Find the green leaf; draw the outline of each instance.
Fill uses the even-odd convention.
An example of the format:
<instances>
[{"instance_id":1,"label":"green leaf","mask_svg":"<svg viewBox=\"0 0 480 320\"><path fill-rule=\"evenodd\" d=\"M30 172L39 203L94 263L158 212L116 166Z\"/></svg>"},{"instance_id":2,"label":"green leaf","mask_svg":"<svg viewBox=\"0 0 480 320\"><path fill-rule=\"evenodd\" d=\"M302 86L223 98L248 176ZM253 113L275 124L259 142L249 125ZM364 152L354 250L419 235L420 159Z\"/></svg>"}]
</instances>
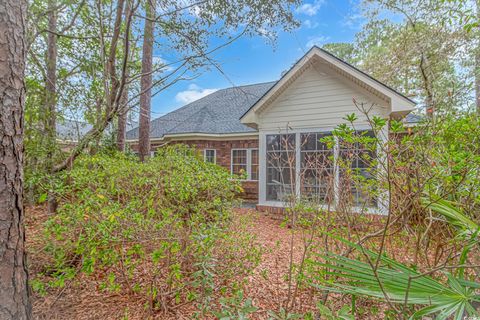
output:
<instances>
[{"instance_id":1,"label":"green leaf","mask_svg":"<svg viewBox=\"0 0 480 320\"><path fill-rule=\"evenodd\" d=\"M40 204L44 203L47 199L48 195L47 193L44 193L40 195L38 199L38 203Z\"/></svg>"},{"instance_id":2,"label":"green leaf","mask_svg":"<svg viewBox=\"0 0 480 320\"><path fill-rule=\"evenodd\" d=\"M319 255L324 262L309 262L329 269L327 273L339 278L334 283L326 282L321 275L314 278L322 284L311 284L323 290L386 300L385 294L391 302L402 304L406 301L410 305L421 305L428 306L415 313L415 317L438 312L441 318L446 318L458 314L458 310L466 310L471 315L477 315L471 303L477 299L471 286L466 286L464 281L456 278L450 273L445 272L448 278L447 283L423 274L384 255L380 256L376 253L361 247L344 239L332 236L344 243L362 252L373 260L380 259L381 264L375 273L369 263L331 253Z\"/></svg>"}]
</instances>

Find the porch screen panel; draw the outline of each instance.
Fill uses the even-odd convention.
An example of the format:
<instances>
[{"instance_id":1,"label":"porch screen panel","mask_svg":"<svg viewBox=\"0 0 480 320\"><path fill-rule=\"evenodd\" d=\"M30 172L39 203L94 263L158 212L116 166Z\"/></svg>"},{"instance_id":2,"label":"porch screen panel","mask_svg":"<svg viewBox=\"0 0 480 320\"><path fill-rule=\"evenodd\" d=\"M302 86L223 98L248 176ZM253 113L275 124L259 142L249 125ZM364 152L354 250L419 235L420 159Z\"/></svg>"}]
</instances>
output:
<instances>
[{"instance_id":1,"label":"porch screen panel","mask_svg":"<svg viewBox=\"0 0 480 320\"><path fill-rule=\"evenodd\" d=\"M341 141L340 144L339 154L341 159L341 164L339 169L340 177L340 199L355 207L375 207L378 203L374 192L377 188L375 181L376 162L376 150L363 145L358 142L352 143ZM375 143L375 137L373 131L359 131L358 134L363 136Z\"/></svg>"},{"instance_id":2,"label":"porch screen panel","mask_svg":"<svg viewBox=\"0 0 480 320\"><path fill-rule=\"evenodd\" d=\"M300 135L301 149L301 163L300 172L301 186L300 190L302 198L317 203L323 204L332 203L334 199L334 153L333 149L328 147L322 140L322 139L331 135L331 133L328 133L303 133Z\"/></svg>"},{"instance_id":3,"label":"porch screen panel","mask_svg":"<svg viewBox=\"0 0 480 320\"><path fill-rule=\"evenodd\" d=\"M295 165L296 161L295 148L295 134L275 134L275 135L266 135L266 199L270 201L286 201L295 189Z\"/></svg>"}]
</instances>

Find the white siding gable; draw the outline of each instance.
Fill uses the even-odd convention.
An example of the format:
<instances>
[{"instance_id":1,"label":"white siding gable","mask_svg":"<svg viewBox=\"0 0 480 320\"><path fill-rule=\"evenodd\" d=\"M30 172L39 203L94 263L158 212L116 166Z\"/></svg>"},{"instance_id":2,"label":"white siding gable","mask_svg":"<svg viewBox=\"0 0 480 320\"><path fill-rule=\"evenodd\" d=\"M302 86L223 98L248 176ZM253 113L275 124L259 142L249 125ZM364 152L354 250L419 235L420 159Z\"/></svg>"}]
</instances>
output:
<instances>
[{"instance_id":1,"label":"white siding gable","mask_svg":"<svg viewBox=\"0 0 480 320\"><path fill-rule=\"evenodd\" d=\"M369 109L373 106L369 114L371 118L375 115L387 118L389 113L389 103L358 86L350 80L324 65L316 64L310 66L297 78L270 104L263 110L259 112L258 131L284 131L288 126L294 130L300 130L310 128L323 129L327 130L345 122L344 118L347 114L356 113L358 118L358 125L365 125L367 121L366 116L359 111L353 102L353 98L359 103L363 102L365 107Z\"/></svg>"}]
</instances>

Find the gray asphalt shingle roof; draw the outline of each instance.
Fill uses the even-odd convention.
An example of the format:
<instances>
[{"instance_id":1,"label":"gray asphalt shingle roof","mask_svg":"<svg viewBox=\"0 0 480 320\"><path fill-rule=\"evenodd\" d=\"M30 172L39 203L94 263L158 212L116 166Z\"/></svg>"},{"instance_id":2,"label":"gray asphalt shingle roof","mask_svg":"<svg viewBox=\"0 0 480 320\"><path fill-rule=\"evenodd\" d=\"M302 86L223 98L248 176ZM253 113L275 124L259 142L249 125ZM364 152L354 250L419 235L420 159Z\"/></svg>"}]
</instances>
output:
<instances>
[{"instance_id":1,"label":"gray asphalt shingle roof","mask_svg":"<svg viewBox=\"0 0 480 320\"><path fill-rule=\"evenodd\" d=\"M73 120L65 119L56 121L56 128L57 138L63 140L73 141L77 141L89 131L93 126L85 122Z\"/></svg>"},{"instance_id":2,"label":"gray asphalt shingle roof","mask_svg":"<svg viewBox=\"0 0 480 320\"><path fill-rule=\"evenodd\" d=\"M412 113L410 113L405 116L405 120L404 122L409 124L413 124L421 122L423 119L424 121L424 117L420 115Z\"/></svg>"},{"instance_id":3,"label":"gray asphalt shingle roof","mask_svg":"<svg viewBox=\"0 0 480 320\"><path fill-rule=\"evenodd\" d=\"M242 115L250 109L276 82L262 83L228 88L219 90L202 98L188 104L159 118L152 120L150 130L151 138L160 138L165 135L174 134L203 133L210 134L218 134L241 133L256 132L256 130L246 126L239 121ZM138 139L139 132L139 128L137 127L127 132L127 139L131 140ZM412 114L408 114L405 120L408 123L415 123L419 121L419 116Z\"/></svg>"},{"instance_id":4,"label":"gray asphalt shingle roof","mask_svg":"<svg viewBox=\"0 0 480 320\"><path fill-rule=\"evenodd\" d=\"M274 82L256 84L234 87L219 90L167 114L151 121L151 138L160 138L167 134L201 133L214 134L243 133L252 132L257 131L240 123L240 117L260 98L276 83ZM127 132L127 139L138 139L139 132L138 127Z\"/></svg>"},{"instance_id":5,"label":"gray asphalt shingle roof","mask_svg":"<svg viewBox=\"0 0 480 320\"><path fill-rule=\"evenodd\" d=\"M56 129L57 139L65 141L79 141L88 131L92 129L92 125L86 122L77 120L65 119L57 119L56 125ZM127 130L131 130L139 125L137 122L127 119ZM112 132L112 124L104 132L108 134Z\"/></svg>"}]
</instances>

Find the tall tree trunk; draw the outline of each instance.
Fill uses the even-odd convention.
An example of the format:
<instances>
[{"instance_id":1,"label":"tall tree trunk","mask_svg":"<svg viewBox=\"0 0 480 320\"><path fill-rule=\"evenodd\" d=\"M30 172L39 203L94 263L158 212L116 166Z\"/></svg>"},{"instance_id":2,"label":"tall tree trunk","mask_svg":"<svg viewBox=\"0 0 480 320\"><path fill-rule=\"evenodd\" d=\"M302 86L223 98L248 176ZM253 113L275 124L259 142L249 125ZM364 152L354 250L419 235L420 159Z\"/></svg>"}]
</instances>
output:
<instances>
[{"instance_id":1,"label":"tall tree trunk","mask_svg":"<svg viewBox=\"0 0 480 320\"><path fill-rule=\"evenodd\" d=\"M154 39L153 40L154 24L153 20L155 15L155 0L146 0L146 16L144 30L143 50L142 57L142 66L141 87L140 106L139 129L139 150L140 160L145 161L150 155L150 123L151 101L152 71L153 45Z\"/></svg>"},{"instance_id":2,"label":"tall tree trunk","mask_svg":"<svg viewBox=\"0 0 480 320\"><path fill-rule=\"evenodd\" d=\"M55 34L57 30L57 23L56 0L48 0L48 27L49 31L47 38L47 47L46 64L47 66L45 84L46 93L45 114L46 117L45 122L48 155L47 156L47 171L52 172L54 164L54 155L56 147L56 107L57 57L57 35ZM57 201L53 192L49 192L48 197L48 212L51 214L55 213L57 208Z\"/></svg>"},{"instance_id":3,"label":"tall tree trunk","mask_svg":"<svg viewBox=\"0 0 480 320\"><path fill-rule=\"evenodd\" d=\"M128 108L127 102L128 104L128 88L129 87L125 86L120 101L120 108L118 116L118 120L117 141L117 147L119 151L123 152L125 151L126 131Z\"/></svg>"},{"instance_id":4,"label":"tall tree trunk","mask_svg":"<svg viewBox=\"0 0 480 320\"><path fill-rule=\"evenodd\" d=\"M476 47L475 60L475 67L474 65L475 71L475 90L476 104L476 108L477 114L479 114L480 116L480 48Z\"/></svg>"},{"instance_id":5,"label":"tall tree trunk","mask_svg":"<svg viewBox=\"0 0 480 320\"><path fill-rule=\"evenodd\" d=\"M475 88L476 108L477 114L480 115L480 28L478 27L477 26L476 35L476 41L477 39L475 50L474 72L475 80ZM480 0L476 0L476 9L477 21L480 21Z\"/></svg>"},{"instance_id":6,"label":"tall tree trunk","mask_svg":"<svg viewBox=\"0 0 480 320\"><path fill-rule=\"evenodd\" d=\"M119 104L119 108L117 120L117 135L116 139L117 145L117 149L121 152L125 152L126 135L127 117L129 108L128 105L128 84L125 85L121 94ZM127 22L131 14L131 5L130 0L127 0L125 7L125 19ZM125 51L124 53L128 59L130 54L129 49L125 43L124 47ZM125 76L125 83L128 81L129 74L128 65L126 65Z\"/></svg>"},{"instance_id":7,"label":"tall tree trunk","mask_svg":"<svg viewBox=\"0 0 480 320\"><path fill-rule=\"evenodd\" d=\"M105 100L105 111L101 123L97 126L95 126L84 135L70 153L64 161L54 167L54 172L59 172L70 168L75 160L88 146L91 142L100 137L108 126L118 115L118 102L121 96L118 91L125 85L126 72L122 72L120 78L117 78L114 66L116 61L116 57L118 53L117 46L120 36L122 17L122 11L124 0L118 0L117 3L116 17L114 25L114 31L109 44L110 50L109 58L104 68L105 69L103 81L108 83L105 86L107 94ZM124 37L124 44L125 52L129 52L130 30L133 14L136 7L132 8L129 0L128 2L130 12L126 20L126 25ZM123 65L128 64L128 55L123 54ZM100 52L107 50L103 44ZM101 5L101 2L96 3Z\"/></svg>"},{"instance_id":8,"label":"tall tree trunk","mask_svg":"<svg viewBox=\"0 0 480 320\"><path fill-rule=\"evenodd\" d=\"M0 140L0 285L0 319L6 320L15 319L31 319L31 313L30 296L28 288L28 273L26 264L24 222L23 195L23 110L25 99L25 90L24 81L26 46L25 31L26 26L27 4L26 0L0 0L0 7Z\"/></svg>"},{"instance_id":9,"label":"tall tree trunk","mask_svg":"<svg viewBox=\"0 0 480 320\"><path fill-rule=\"evenodd\" d=\"M104 118L103 113L103 100L100 96L96 99L95 106L95 115L96 115L94 127L100 127L102 123ZM103 134L99 134L93 141L94 142L90 144L89 151L89 155L93 155L97 153L100 147L101 141Z\"/></svg>"},{"instance_id":10,"label":"tall tree trunk","mask_svg":"<svg viewBox=\"0 0 480 320\"><path fill-rule=\"evenodd\" d=\"M435 113L435 103L433 89L432 79L430 71L430 65L429 60L426 54L422 53L420 62L419 66L423 81L423 85L425 92L426 98L425 96L425 101L426 113L429 118L434 119Z\"/></svg>"}]
</instances>

